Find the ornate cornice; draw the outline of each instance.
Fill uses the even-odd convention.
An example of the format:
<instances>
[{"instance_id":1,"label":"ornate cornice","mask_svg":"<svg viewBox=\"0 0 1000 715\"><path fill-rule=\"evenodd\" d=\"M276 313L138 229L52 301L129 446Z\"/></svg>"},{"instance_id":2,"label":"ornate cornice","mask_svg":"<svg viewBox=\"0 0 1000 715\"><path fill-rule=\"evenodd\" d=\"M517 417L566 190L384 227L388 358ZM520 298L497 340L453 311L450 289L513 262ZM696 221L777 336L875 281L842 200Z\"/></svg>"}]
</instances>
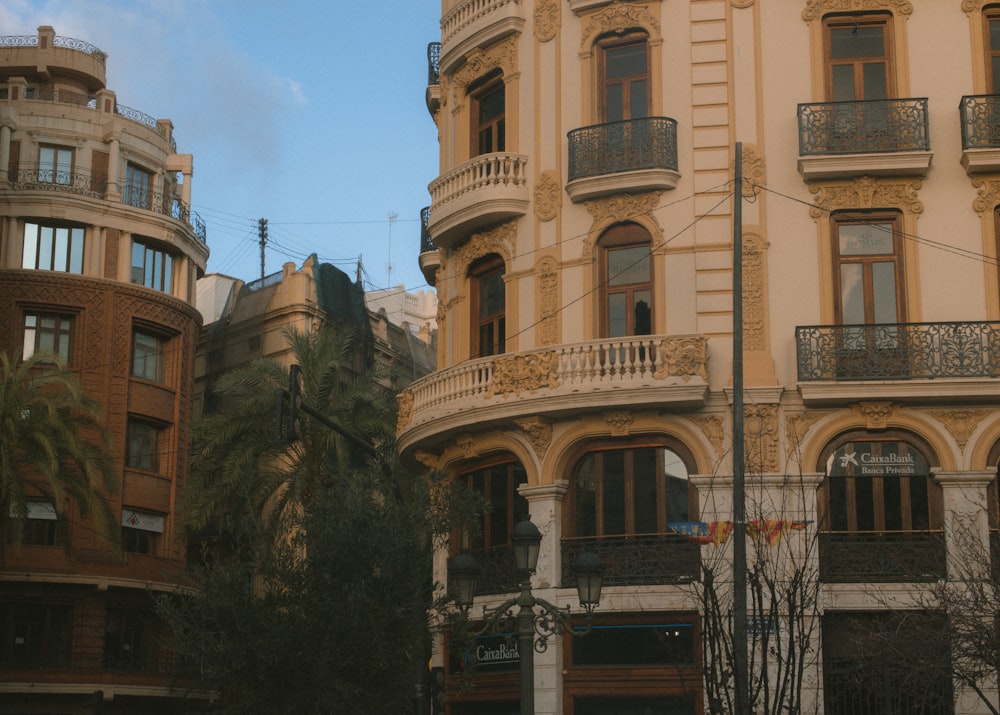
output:
<instances>
[{"instance_id":1,"label":"ornate cornice","mask_svg":"<svg viewBox=\"0 0 1000 715\"><path fill-rule=\"evenodd\" d=\"M638 194L620 194L584 202L586 208L593 218L591 232L584 246L584 255L591 254L600 228L616 223L644 218L656 227L653 250L659 247L663 240L663 232L653 213L661 195L659 191Z\"/></svg>"},{"instance_id":2,"label":"ornate cornice","mask_svg":"<svg viewBox=\"0 0 1000 715\"><path fill-rule=\"evenodd\" d=\"M529 417L515 420L515 424L523 431L527 434L534 450L539 459L543 459L551 442L552 432L552 427L550 423L536 416Z\"/></svg>"},{"instance_id":3,"label":"ornate cornice","mask_svg":"<svg viewBox=\"0 0 1000 715\"><path fill-rule=\"evenodd\" d=\"M547 42L553 39L557 34L560 24L560 0L538 0L534 14L534 20L535 24L534 29L536 39L540 42Z\"/></svg>"},{"instance_id":4,"label":"ornate cornice","mask_svg":"<svg viewBox=\"0 0 1000 715\"><path fill-rule=\"evenodd\" d=\"M883 430L887 428L889 418L895 413L897 406L890 402L881 402L872 401L868 402L862 402L850 405L853 410L866 419L866 429L871 430Z\"/></svg>"},{"instance_id":5,"label":"ornate cornice","mask_svg":"<svg viewBox=\"0 0 1000 715\"><path fill-rule=\"evenodd\" d=\"M659 39L660 28L659 23L655 16L651 14L647 6L622 2L615 2L592 17L584 29L581 41L581 50L587 51L593 39L607 33L620 34L631 28L644 28L650 33L651 39Z\"/></svg>"},{"instance_id":6,"label":"ornate cornice","mask_svg":"<svg viewBox=\"0 0 1000 715\"><path fill-rule=\"evenodd\" d=\"M517 36L515 35L504 41L485 49L477 49L470 52L466 61L458 71L454 73L453 80L456 88L464 91L468 85L484 75L499 68L505 76L513 75L517 70Z\"/></svg>"},{"instance_id":7,"label":"ornate cornice","mask_svg":"<svg viewBox=\"0 0 1000 715\"><path fill-rule=\"evenodd\" d=\"M836 12L847 12L888 10L901 15L910 15L913 11L913 6L909 0L808 0L802 14L803 21L809 22L820 19L826 14Z\"/></svg>"},{"instance_id":8,"label":"ornate cornice","mask_svg":"<svg viewBox=\"0 0 1000 715\"><path fill-rule=\"evenodd\" d=\"M815 195L814 203L818 205L810 210L810 215L814 218L819 218L826 213L841 209L872 209L893 207L905 210L912 214L917 215L923 212L923 205L917 195L922 185L921 180L909 179L899 181L883 180L865 176L846 183L819 183L810 187L810 192Z\"/></svg>"},{"instance_id":9,"label":"ornate cornice","mask_svg":"<svg viewBox=\"0 0 1000 715\"><path fill-rule=\"evenodd\" d=\"M963 0L961 6L962 10L967 14L972 14L981 11L985 6L988 3L994 2L994 0Z\"/></svg>"}]
</instances>

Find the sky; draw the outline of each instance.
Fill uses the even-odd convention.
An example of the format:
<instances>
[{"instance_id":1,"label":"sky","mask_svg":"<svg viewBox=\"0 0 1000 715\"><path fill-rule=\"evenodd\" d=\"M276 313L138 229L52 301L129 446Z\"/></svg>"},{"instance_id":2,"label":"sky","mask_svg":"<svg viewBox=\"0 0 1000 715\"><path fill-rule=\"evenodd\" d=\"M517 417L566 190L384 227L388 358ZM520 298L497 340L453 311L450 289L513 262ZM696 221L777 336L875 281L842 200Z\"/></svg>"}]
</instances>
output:
<instances>
[{"instance_id":1,"label":"sky","mask_svg":"<svg viewBox=\"0 0 1000 715\"><path fill-rule=\"evenodd\" d=\"M360 256L366 291L404 284L408 291L427 287L419 269L420 209L431 202L426 186L437 174L437 130L425 106L428 43L440 39L438 0L41 0L3 0L0 4L0 35L35 35L40 25L52 25L57 35L87 41L107 53L107 85L121 104L173 123L178 153L193 154L192 207L206 223L210 256L207 269L249 281L260 277L259 218L269 220L265 273L278 272L287 261L301 262L312 253L354 276Z\"/></svg>"}]
</instances>

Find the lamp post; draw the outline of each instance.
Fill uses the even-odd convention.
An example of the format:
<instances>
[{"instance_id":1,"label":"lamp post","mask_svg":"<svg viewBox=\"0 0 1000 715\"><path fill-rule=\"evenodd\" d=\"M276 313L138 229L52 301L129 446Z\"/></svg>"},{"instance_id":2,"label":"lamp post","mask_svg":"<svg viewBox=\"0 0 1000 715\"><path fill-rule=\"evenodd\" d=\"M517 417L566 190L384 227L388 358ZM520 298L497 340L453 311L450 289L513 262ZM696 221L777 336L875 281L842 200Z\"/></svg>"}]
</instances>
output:
<instances>
[{"instance_id":1,"label":"lamp post","mask_svg":"<svg viewBox=\"0 0 1000 715\"><path fill-rule=\"evenodd\" d=\"M604 566L599 557L591 552L581 553L574 565L579 600L586 613L587 627L581 630L573 630L569 624L570 606L559 607L532 594L530 580L537 566L541 534L535 525L527 518L515 525L512 535L512 546L515 563L519 576L519 595L504 602L495 608L483 607L484 626L477 634L506 632L516 632L517 637L520 669L520 715L534 715L534 652L545 652L550 637L569 633L574 636L581 636L591 632L594 607L598 605L603 581ZM472 607L481 568L475 558L464 552L448 561L448 580L458 606L466 616Z\"/></svg>"}]
</instances>

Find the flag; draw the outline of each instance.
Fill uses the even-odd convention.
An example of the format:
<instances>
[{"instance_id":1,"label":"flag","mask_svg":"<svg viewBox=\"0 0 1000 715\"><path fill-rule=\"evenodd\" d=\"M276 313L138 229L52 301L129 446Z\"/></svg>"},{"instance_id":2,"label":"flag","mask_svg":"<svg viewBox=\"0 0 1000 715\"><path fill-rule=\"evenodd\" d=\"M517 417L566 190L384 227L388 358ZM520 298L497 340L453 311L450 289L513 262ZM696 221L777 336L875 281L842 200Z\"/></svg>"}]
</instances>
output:
<instances>
[{"instance_id":1,"label":"flag","mask_svg":"<svg viewBox=\"0 0 1000 715\"><path fill-rule=\"evenodd\" d=\"M722 545L727 541L733 530L733 521L716 521L714 522L669 522L667 526L693 543Z\"/></svg>"},{"instance_id":2,"label":"flag","mask_svg":"<svg viewBox=\"0 0 1000 715\"><path fill-rule=\"evenodd\" d=\"M753 520L747 523L746 528L747 535L756 538L765 537L769 544L773 545L777 543L791 530L804 530L809 522L808 521L788 520L779 520L768 519L764 520Z\"/></svg>"}]
</instances>

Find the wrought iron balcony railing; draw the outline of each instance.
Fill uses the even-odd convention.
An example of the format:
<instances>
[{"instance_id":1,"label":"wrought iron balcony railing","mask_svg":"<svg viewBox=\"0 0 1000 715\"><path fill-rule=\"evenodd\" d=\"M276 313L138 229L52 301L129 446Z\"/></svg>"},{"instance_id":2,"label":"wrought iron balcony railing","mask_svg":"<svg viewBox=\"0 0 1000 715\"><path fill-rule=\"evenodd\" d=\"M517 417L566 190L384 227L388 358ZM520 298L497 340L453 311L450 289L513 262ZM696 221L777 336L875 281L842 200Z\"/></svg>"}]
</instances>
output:
<instances>
[{"instance_id":1,"label":"wrought iron balcony railing","mask_svg":"<svg viewBox=\"0 0 1000 715\"><path fill-rule=\"evenodd\" d=\"M819 534L820 558L820 581L827 583L883 583L932 582L946 576L946 554L944 533L937 531L912 531L908 532L824 532Z\"/></svg>"},{"instance_id":2,"label":"wrought iron balcony railing","mask_svg":"<svg viewBox=\"0 0 1000 715\"><path fill-rule=\"evenodd\" d=\"M1000 95L963 96L960 105L960 113L963 149L990 148L1000 147Z\"/></svg>"},{"instance_id":3,"label":"wrought iron balcony railing","mask_svg":"<svg viewBox=\"0 0 1000 715\"><path fill-rule=\"evenodd\" d=\"M125 181L119 181L118 186L124 204L157 212L189 225L198 239L205 244L207 238L205 224L201 217L179 198L132 183Z\"/></svg>"},{"instance_id":4,"label":"wrought iron balcony railing","mask_svg":"<svg viewBox=\"0 0 1000 715\"><path fill-rule=\"evenodd\" d=\"M14 176L10 177L12 190L46 190L71 193L96 198L103 198L106 188L107 176L95 176L82 172L70 171L49 166L36 166L19 169Z\"/></svg>"},{"instance_id":5,"label":"wrought iron balcony railing","mask_svg":"<svg viewBox=\"0 0 1000 715\"><path fill-rule=\"evenodd\" d=\"M839 326L809 326L796 328L798 378L800 382L816 381L999 377L1000 373L1000 322L941 322Z\"/></svg>"},{"instance_id":6,"label":"wrought iron balcony railing","mask_svg":"<svg viewBox=\"0 0 1000 715\"><path fill-rule=\"evenodd\" d=\"M929 151L927 98L798 104L798 116L800 155L856 154L865 153L914 151Z\"/></svg>"},{"instance_id":7,"label":"wrought iron balcony railing","mask_svg":"<svg viewBox=\"0 0 1000 715\"><path fill-rule=\"evenodd\" d=\"M440 62L441 42L432 42L428 44L427 52L428 66L428 85L436 85L440 84Z\"/></svg>"},{"instance_id":8,"label":"wrought iron balcony railing","mask_svg":"<svg viewBox=\"0 0 1000 715\"><path fill-rule=\"evenodd\" d=\"M605 565L604 584L610 586L691 583L700 577L700 546L677 534L579 538L564 539L561 546L562 558L561 586L567 589L577 584L571 568L579 555L587 550L596 553Z\"/></svg>"},{"instance_id":9,"label":"wrought iron balcony railing","mask_svg":"<svg viewBox=\"0 0 1000 715\"><path fill-rule=\"evenodd\" d=\"M678 166L676 121L666 117L650 117L596 125L573 130L568 133L569 153L569 180L643 169L667 169L676 171Z\"/></svg>"},{"instance_id":10,"label":"wrought iron balcony railing","mask_svg":"<svg viewBox=\"0 0 1000 715\"><path fill-rule=\"evenodd\" d=\"M430 213L430 207L424 207L420 213L421 226L420 247L420 253L426 253L438 250L432 239L428 228Z\"/></svg>"},{"instance_id":11,"label":"wrought iron balcony railing","mask_svg":"<svg viewBox=\"0 0 1000 715\"><path fill-rule=\"evenodd\" d=\"M52 43L54 47L60 47L82 52L93 57L102 64L106 63L107 54L95 46L87 42L72 38L54 35ZM38 36L0 36L0 47L38 47Z\"/></svg>"}]
</instances>

